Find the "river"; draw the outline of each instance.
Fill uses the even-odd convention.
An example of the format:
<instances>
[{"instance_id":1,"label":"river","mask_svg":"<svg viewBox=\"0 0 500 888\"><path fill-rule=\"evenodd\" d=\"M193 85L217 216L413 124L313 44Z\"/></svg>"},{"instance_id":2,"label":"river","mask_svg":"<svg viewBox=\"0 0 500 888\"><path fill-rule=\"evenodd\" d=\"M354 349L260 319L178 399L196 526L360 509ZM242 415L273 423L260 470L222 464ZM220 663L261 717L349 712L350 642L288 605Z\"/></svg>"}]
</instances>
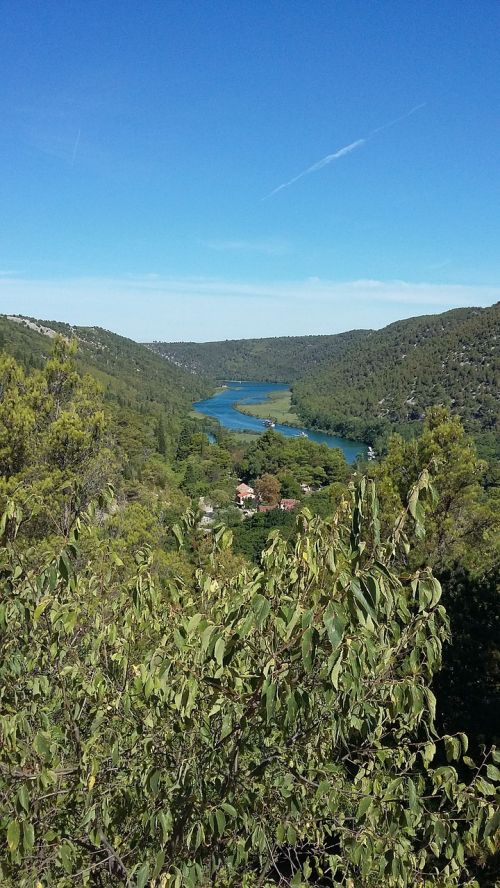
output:
<instances>
[{"instance_id":1,"label":"river","mask_svg":"<svg viewBox=\"0 0 500 888\"><path fill-rule=\"evenodd\" d=\"M264 432L267 428L265 421L259 418L245 414L236 409L236 403L248 405L264 402L269 393L279 391L288 391L289 387L285 384L240 381L228 383L228 387L205 400L197 402L192 406L197 412L215 419L224 427L230 430L237 431ZM338 448L342 451L347 462L352 464L357 457L366 455L367 449L364 444L307 428L298 428L276 423L274 430L288 437L299 437L303 433L313 442L325 444L331 448Z\"/></svg>"}]
</instances>

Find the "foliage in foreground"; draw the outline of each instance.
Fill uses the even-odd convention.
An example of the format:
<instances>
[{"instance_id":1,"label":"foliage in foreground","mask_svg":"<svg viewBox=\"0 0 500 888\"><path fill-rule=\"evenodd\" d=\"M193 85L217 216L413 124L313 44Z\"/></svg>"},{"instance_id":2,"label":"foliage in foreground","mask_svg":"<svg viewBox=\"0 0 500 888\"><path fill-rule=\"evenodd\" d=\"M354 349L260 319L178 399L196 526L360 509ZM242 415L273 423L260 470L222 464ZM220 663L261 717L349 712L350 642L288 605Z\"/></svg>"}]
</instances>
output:
<instances>
[{"instance_id":1,"label":"foliage in foreground","mask_svg":"<svg viewBox=\"0 0 500 888\"><path fill-rule=\"evenodd\" d=\"M263 569L249 569L221 585L208 571L199 571L193 588L172 584L168 593L154 586L148 570L148 553L138 553L136 576L126 583L105 558L100 574L78 563L78 532L86 533L83 520L77 521L72 539L57 561L36 572L29 567L29 555L16 552L15 528L19 518L11 508L3 522L0 687L1 718L0 811L2 885L11 886L125 886L266 885L281 874L286 883L358 886L434 886L477 885L472 873L495 852L500 818L494 804L500 757L493 749L477 766L466 757L467 739L461 734L438 739L433 728L435 702L430 686L447 632L447 618L440 602L440 586L428 569L413 573L396 567L407 555L405 525L419 519L418 499L430 491L426 472L411 491L408 505L383 543L380 539L375 484L362 482L330 521L302 512L293 548L275 534L262 558ZM230 542L230 532L221 528L214 536L214 561Z\"/></svg>"}]
</instances>

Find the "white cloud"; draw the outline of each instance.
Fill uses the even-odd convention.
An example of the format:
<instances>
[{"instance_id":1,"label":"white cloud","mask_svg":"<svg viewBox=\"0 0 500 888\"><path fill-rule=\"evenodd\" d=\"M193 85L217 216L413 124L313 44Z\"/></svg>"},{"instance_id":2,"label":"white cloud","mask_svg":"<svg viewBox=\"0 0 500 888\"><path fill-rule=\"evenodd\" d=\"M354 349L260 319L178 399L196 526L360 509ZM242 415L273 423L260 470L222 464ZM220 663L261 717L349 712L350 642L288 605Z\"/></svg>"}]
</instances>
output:
<instances>
[{"instance_id":1,"label":"white cloud","mask_svg":"<svg viewBox=\"0 0 500 888\"><path fill-rule=\"evenodd\" d=\"M500 286L491 286L363 279L340 282L311 277L302 280L282 281L261 281L227 280L204 277L167 277L144 275L102 278L71 278L64 280L36 280L24 278L0 278L0 313L24 314L46 320L57 319L83 325L99 325L139 340L162 339L192 339L201 340L263 336L338 332L359 327L377 328L402 318L464 306L486 306L500 300Z\"/></svg>"}]
</instances>

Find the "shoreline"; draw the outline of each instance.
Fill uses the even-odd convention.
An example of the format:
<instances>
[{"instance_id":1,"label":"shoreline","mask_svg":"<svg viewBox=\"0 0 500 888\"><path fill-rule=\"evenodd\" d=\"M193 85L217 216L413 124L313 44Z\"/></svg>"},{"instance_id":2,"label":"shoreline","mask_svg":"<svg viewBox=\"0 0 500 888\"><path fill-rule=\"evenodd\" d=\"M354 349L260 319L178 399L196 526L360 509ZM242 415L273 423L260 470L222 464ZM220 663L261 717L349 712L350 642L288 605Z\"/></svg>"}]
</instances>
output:
<instances>
[{"instance_id":1,"label":"shoreline","mask_svg":"<svg viewBox=\"0 0 500 888\"><path fill-rule=\"evenodd\" d=\"M238 380L236 385L226 384L227 398L223 397L222 410L212 410L208 403L212 401L219 402L219 397L225 393L219 386L209 398L195 404L207 406L207 412L198 406L193 406L196 413L211 417L223 428L235 433L239 431L253 437L266 433L266 420L273 419L276 424L276 432L290 438L303 437L316 444L324 444L330 448L339 448L343 453L348 463L352 463L356 458L366 458L368 443L358 439L345 437L340 434L306 425L291 408L291 387L285 383L255 383ZM245 416L254 422L254 427L243 425ZM241 417L235 424L230 421L231 409L234 415ZM222 417L229 406L227 425ZM250 403L244 399L250 398ZM270 391L268 385L273 387Z\"/></svg>"},{"instance_id":2,"label":"shoreline","mask_svg":"<svg viewBox=\"0 0 500 888\"><path fill-rule=\"evenodd\" d=\"M370 445L362 439L352 438L347 439L335 432L331 430L313 427L309 427L300 422L300 417L297 417L297 422L278 420L279 424L294 429L299 429L306 432L314 432L340 438L343 440L347 440L357 444L363 444L367 449ZM269 419L274 417L264 417L252 411L251 406L267 405L273 401L272 395L267 395L265 399L260 402L256 402L252 405L246 405L243 403L235 402L234 407L240 414L251 416L257 419Z\"/></svg>"}]
</instances>

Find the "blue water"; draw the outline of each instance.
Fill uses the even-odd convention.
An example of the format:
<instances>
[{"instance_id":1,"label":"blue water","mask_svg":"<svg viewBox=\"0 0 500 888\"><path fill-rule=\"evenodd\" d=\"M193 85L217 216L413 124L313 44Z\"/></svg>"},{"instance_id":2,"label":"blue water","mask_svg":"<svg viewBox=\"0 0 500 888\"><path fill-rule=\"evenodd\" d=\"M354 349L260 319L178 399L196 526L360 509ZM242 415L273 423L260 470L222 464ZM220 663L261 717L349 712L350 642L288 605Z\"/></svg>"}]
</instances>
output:
<instances>
[{"instance_id":1,"label":"blue water","mask_svg":"<svg viewBox=\"0 0 500 888\"><path fill-rule=\"evenodd\" d=\"M229 387L205 400L197 402L193 405L197 412L215 419L225 428L235 431L265 432L268 428L262 419L244 414L236 409L236 403L248 405L265 401L268 394L277 391L287 391L289 387L283 384L241 381L227 383ZM366 446L358 442L338 437L311 429L302 429L276 423L274 430L288 437L299 437L303 430L309 439L317 443L325 444L329 447L341 449L347 462L352 463L360 455L366 456L367 450Z\"/></svg>"}]
</instances>

